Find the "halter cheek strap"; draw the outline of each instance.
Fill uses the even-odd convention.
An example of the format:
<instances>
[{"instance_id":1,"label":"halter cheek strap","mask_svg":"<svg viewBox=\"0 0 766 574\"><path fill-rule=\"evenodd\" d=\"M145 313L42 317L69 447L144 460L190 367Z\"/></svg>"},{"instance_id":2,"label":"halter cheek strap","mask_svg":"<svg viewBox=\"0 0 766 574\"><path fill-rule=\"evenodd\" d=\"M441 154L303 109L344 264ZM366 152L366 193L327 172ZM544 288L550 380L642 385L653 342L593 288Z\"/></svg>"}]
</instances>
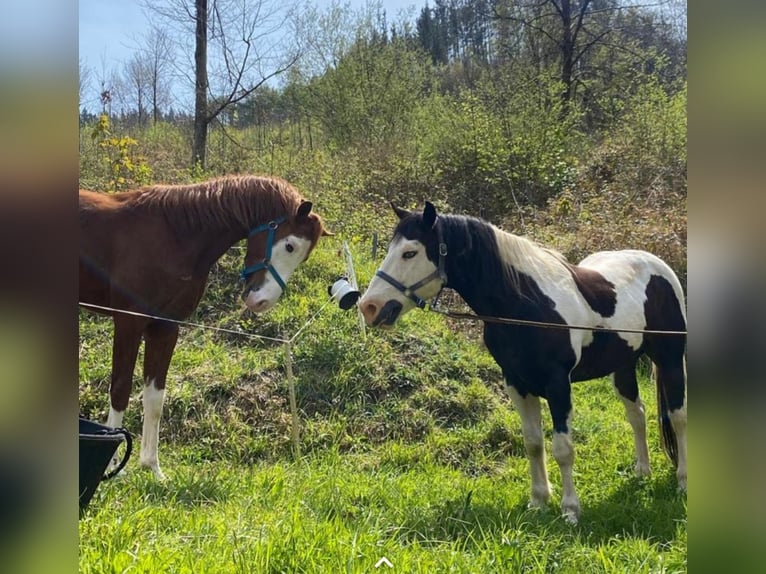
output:
<instances>
[{"instance_id":1,"label":"halter cheek strap","mask_svg":"<svg viewBox=\"0 0 766 574\"><path fill-rule=\"evenodd\" d=\"M279 226L288 220L284 216L268 222L270 223L260 225L253 228L248 232L248 237L265 231L268 232L266 243L266 248L265 255L263 260L248 267L243 268L240 274L242 280L246 280L252 274L265 269L271 274L274 279L279 285L282 291L286 291L286 285L276 269L271 263L271 258L275 235L276 231Z\"/></svg>"},{"instance_id":2,"label":"halter cheek strap","mask_svg":"<svg viewBox=\"0 0 766 574\"><path fill-rule=\"evenodd\" d=\"M388 283L404 295L415 303L418 308L424 309L426 305L426 301L415 294L417 290L434 280L441 280L444 285L447 280L445 269L445 261L447 254L447 247L443 240L441 229L437 220L436 228L437 236L439 243L439 258L437 270L436 270L424 278L409 286L406 286L380 269L375 274Z\"/></svg>"}]
</instances>

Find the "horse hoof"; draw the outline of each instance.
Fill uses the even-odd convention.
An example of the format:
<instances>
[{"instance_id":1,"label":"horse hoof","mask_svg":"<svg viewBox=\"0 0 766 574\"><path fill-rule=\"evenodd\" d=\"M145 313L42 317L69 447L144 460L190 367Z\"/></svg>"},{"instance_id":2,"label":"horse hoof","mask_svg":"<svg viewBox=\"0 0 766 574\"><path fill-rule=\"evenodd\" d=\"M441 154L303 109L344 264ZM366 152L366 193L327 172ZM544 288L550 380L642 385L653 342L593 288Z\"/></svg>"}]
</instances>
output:
<instances>
[{"instance_id":1,"label":"horse hoof","mask_svg":"<svg viewBox=\"0 0 766 574\"><path fill-rule=\"evenodd\" d=\"M166 475L162 471L157 461L140 461L141 466L151 470L156 480L161 481L166 481Z\"/></svg>"},{"instance_id":2,"label":"horse hoof","mask_svg":"<svg viewBox=\"0 0 766 574\"><path fill-rule=\"evenodd\" d=\"M529 504L529 508L542 508L548 505L551 497L551 491L550 484L544 484L543 486L537 487L533 487Z\"/></svg>"},{"instance_id":3,"label":"horse hoof","mask_svg":"<svg viewBox=\"0 0 766 574\"><path fill-rule=\"evenodd\" d=\"M634 469L636 477L647 477L651 475L651 470L649 464L641 464L637 463Z\"/></svg>"},{"instance_id":4,"label":"horse hoof","mask_svg":"<svg viewBox=\"0 0 766 574\"><path fill-rule=\"evenodd\" d=\"M105 471L105 474L108 474L114 471L119 465L121 461L115 456L109 463ZM114 478L123 476L125 468L122 468L115 476Z\"/></svg>"},{"instance_id":5,"label":"horse hoof","mask_svg":"<svg viewBox=\"0 0 766 574\"><path fill-rule=\"evenodd\" d=\"M577 515L567 512L564 512L562 516L567 524L574 526L578 524L579 519Z\"/></svg>"},{"instance_id":6,"label":"horse hoof","mask_svg":"<svg viewBox=\"0 0 766 574\"><path fill-rule=\"evenodd\" d=\"M562 502L562 515L565 520L568 524L575 525L578 523L579 518L580 514L580 510L579 501L575 499L575 501Z\"/></svg>"}]
</instances>

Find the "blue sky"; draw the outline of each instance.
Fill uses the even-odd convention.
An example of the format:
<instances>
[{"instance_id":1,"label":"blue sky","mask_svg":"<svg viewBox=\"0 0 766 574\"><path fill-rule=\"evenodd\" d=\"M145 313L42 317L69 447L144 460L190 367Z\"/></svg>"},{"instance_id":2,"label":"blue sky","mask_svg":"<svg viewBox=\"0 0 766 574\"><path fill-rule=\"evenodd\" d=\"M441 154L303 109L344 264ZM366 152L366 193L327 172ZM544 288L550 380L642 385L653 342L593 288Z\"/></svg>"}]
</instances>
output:
<instances>
[{"instance_id":1,"label":"blue sky","mask_svg":"<svg viewBox=\"0 0 766 574\"><path fill-rule=\"evenodd\" d=\"M130 59L140 38L148 28L148 20L138 0L79 0L79 58L91 71L89 95L85 97L85 106L92 110L98 109L98 88L99 78L104 77L112 69L121 69L124 62ZM398 13L403 9L413 8L413 15L425 4L426 0L380 0L386 10L390 21L395 20ZM362 7L366 0L348 0L346 3L353 7ZM317 6L329 5L331 0L312 0Z\"/></svg>"}]
</instances>

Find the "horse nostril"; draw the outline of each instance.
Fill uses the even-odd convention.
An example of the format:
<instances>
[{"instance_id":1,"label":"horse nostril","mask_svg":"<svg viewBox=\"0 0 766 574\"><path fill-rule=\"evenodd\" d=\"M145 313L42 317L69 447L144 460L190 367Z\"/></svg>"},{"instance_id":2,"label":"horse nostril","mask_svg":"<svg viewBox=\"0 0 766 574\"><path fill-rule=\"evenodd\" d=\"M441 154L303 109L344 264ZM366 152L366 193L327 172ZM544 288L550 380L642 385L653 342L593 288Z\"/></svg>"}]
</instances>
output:
<instances>
[{"instance_id":1,"label":"horse nostril","mask_svg":"<svg viewBox=\"0 0 766 574\"><path fill-rule=\"evenodd\" d=\"M378 307L372 303L368 303L364 305L362 310L364 316L371 318L375 317L378 311Z\"/></svg>"}]
</instances>

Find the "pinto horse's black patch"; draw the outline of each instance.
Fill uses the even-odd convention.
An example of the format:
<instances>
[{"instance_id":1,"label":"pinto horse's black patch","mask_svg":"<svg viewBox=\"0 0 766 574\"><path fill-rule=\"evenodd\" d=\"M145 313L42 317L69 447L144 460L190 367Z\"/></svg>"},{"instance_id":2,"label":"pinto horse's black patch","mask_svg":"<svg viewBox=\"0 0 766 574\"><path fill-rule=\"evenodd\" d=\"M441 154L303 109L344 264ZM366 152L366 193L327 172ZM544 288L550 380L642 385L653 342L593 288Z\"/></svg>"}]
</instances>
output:
<instances>
[{"instance_id":1,"label":"pinto horse's black patch","mask_svg":"<svg viewBox=\"0 0 766 574\"><path fill-rule=\"evenodd\" d=\"M569 266L569 269L575 281L577 288L593 310L604 317L610 317L614 314L616 306L616 298L615 285L598 272L590 269L576 266Z\"/></svg>"}]
</instances>

